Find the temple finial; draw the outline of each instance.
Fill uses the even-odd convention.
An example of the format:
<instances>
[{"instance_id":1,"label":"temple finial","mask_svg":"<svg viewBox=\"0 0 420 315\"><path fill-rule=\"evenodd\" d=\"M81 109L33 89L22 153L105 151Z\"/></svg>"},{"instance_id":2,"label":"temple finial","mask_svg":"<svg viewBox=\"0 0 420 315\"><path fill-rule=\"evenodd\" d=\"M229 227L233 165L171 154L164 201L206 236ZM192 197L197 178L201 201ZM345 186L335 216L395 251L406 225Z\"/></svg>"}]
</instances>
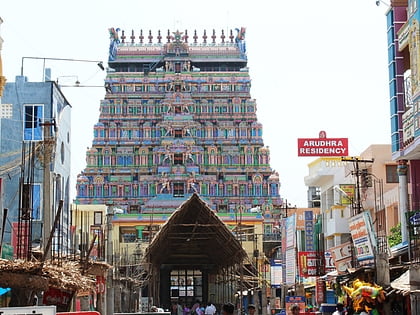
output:
<instances>
[{"instance_id":1,"label":"temple finial","mask_svg":"<svg viewBox=\"0 0 420 315\"><path fill-rule=\"evenodd\" d=\"M206 30L204 30L204 33L202 39L203 37L203 43L207 43L207 39Z\"/></svg>"},{"instance_id":2,"label":"temple finial","mask_svg":"<svg viewBox=\"0 0 420 315\"><path fill-rule=\"evenodd\" d=\"M132 30L132 33L130 37L132 45L133 44L134 44L135 39L134 30Z\"/></svg>"},{"instance_id":3,"label":"temple finial","mask_svg":"<svg viewBox=\"0 0 420 315\"><path fill-rule=\"evenodd\" d=\"M122 29L121 42L124 43L125 43L125 37L126 39L125 33L124 29L123 31Z\"/></svg>"},{"instance_id":4,"label":"temple finial","mask_svg":"<svg viewBox=\"0 0 420 315\"><path fill-rule=\"evenodd\" d=\"M198 40L197 32L198 31L194 30L194 34L193 38L194 40L194 44L197 44L197 38Z\"/></svg>"},{"instance_id":5,"label":"temple finial","mask_svg":"<svg viewBox=\"0 0 420 315\"><path fill-rule=\"evenodd\" d=\"M149 36L148 37L150 45L152 42L153 37L150 29L149 32Z\"/></svg>"},{"instance_id":6,"label":"temple finial","mask_svg":"<svg viewBox=\"0 0 420 315\"><path fill-rule=\"evenodd\" d=\"M233 44L234 37L232 29L230 31L230 36L229 36L231 44L232 42Z\"/></svg>"},{"instance_id":7,"label":"temple finial","mask_svg":"<svg viewBox=\"0 0 420 315\"><path fill-rule=\"evenodd\" d=\"M143 45L143 38L144 40L143 31L141 28L140 32L140 36L139 37L141 45L142 43Z\"/></svg>"},{"instance_id":8,"label":"temple finial","mask_svg":"<svg viewBox=\"0 0 420 315\"><path fill-rule=\"evenodd\" d=\"M157 39L158 39L158 43L161 44L161 38L162 40L161 32L162 31L158 30L158 34Z\"/></svg>"}]
</instances>

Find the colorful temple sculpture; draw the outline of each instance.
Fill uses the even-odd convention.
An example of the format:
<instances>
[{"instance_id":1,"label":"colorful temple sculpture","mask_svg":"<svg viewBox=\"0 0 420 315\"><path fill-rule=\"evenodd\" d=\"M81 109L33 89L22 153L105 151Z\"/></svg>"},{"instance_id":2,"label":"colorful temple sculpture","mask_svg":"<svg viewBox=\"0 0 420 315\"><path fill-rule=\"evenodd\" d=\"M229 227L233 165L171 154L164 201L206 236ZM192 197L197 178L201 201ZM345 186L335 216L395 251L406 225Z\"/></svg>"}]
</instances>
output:
<instances>
[{"instance_id":1,"label":"colorful temple sculpture","mask_svg":"<svg viewBox=\"0 0 420 315\"><path fill-rule=\"evenodd\" d=\"M137 43L134 33L127 38L123 30L121 37L118 29L111 28L110 34L109 67L105 84L107 93L100 105L99 121L94 128L93 146L87 152L87 168L77 177L77 201L81 204L115 204L127 213L172 212L192 193L198 193L216 212L233 212L268 211L282 205L279 193L279 175L270 168L270 153L262 138L262 125L257 121L255 100L250 97L251 80L248 72L245 45L245 28L238 29L227 37L222 30L220 43L216 43L215 30L208 40L205 30L200 44L196 30L190 43L187 31L168 32L164 43L160 30L155 43L151 32L144 38L142 30Z\"/></svg>"},{"instance_id":2,"label":"colorful temple sculpture","mask_svg":"<svg viewBox=\"0 0 420 315\"><path fill-rule=\"evenodd\" d=\"M250 95L251 82L247 65L244 27L226 36L223 31L217 44L215 30L208 38L205 31L199 44L196 30L190 42L187 31L167 32L165 40L159 31L155 42L151 32L145 37L141 31L138 38L132 33L128 38L122 30L111 28L105 99L101 101L99 121L94 127L93 146L87 150L85 171L78 175L76 204L79 210L85 205L108 205L108 213L112 219L113 255L120 264L116 269L122 275L130 274L135 278L134 285L141 283L143 299L147 295L149 310L152 302L169 308L173 301L191 306L197 299L206 303L211 300L219 304L228 299L234 301L236 292L264 290L270 277L266 274L267 254L280 245L279 223L282 200L279 194L279 176L270 166L270 151L264 144L262 137L262 125L257 120L255 100ZM234 239L244 250L247 261L238 265L238 258L228 264L224 253L232 253L233 240L228 240L227 235ZM127 298L134 289L114 278L114 283L121 283ZM116 300L117 312L132 311ZM211 216L209 210L223 223L207 222ZM203 209L204 220L197 217L199 209ZM142 262L141 257L147 258L147 263L137 268ZM105 242L101 231L98 244ZM161 236L158 241L153 238L156 233ZM168 231L163 239L161 231ZM231 257L242 257L239 252ZM266 243L266 234L271 236Z\"/></svg>"}]
</instances>

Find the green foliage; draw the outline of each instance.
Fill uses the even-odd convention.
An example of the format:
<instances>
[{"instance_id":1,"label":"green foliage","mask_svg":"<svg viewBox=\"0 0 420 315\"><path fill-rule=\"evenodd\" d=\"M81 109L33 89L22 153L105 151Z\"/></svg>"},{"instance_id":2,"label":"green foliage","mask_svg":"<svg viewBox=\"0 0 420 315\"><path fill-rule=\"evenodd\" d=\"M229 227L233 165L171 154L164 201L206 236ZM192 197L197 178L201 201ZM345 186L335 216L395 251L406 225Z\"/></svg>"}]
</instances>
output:
<instances>
[{"instance_id":1,"label":"green foliage","mask_svg":"<svg viewBox=\"0 0 420 315\"><path fill-rule=\"evenodd\" d=\"M401 223L397 223L399 224L395 226L390 229L390 234L388 237L389 246L392 247L401 243L402 242L401 227Z\"/></svg>"}]
</instances>

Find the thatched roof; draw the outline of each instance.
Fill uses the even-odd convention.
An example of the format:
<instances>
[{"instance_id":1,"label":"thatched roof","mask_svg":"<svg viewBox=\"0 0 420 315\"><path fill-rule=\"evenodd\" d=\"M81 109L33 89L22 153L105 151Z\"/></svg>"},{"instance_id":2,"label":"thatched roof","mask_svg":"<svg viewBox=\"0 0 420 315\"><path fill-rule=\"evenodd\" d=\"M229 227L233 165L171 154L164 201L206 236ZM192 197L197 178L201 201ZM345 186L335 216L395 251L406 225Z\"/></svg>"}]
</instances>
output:
<instances>
[{"instance_id":1,"label":"thatched roof","mask_svg":"<svg viewBox=\"0 0 420 315\"><path fill-rule=\"evenodd\" d=\"M181 205L171 216L154 238L145 253L145 259L150 263L155 265L166 264L197 264L214 265L215 268L230 266L241 263L247 254L239 242L228 228L225 223L220 220L216 214L197 194L193 194L190 198Z\"/></svg>"},{"instance_id":2,"label":"thatched roof","mask_svg":"<svg viewBox=\"0 0 420 315\"><path fill-rule=\"evenodd\" d=\"M71 290L71 291L88 290L94 288L95 284L95 277L91 274L83 274L82 267L79 262L69 261L64 261L59 265L48 262L42 263L38 261L10 260L0 259L0 287L4 287L39 290L46 290L50 287ZM87 269L92 268L93 263L88 263ZM108 265L103 267L108 269Z\"/></svg>"}]
</instances>

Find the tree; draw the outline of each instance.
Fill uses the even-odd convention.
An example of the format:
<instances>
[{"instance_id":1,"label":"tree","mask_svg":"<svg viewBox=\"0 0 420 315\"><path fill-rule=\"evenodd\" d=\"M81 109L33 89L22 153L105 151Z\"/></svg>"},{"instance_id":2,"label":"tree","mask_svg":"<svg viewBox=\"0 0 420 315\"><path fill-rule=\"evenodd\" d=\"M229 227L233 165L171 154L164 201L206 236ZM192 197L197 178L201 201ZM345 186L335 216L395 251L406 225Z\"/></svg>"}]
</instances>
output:
<instances>
[{"instance_id":1,"label":"tree","mask_svg":"<svg viewBox=\"0 0 420 315\"><path fill-rule=\"evenodd\" d=\"M402 241L401 227L401 223L398 223L398 224L390 229L390 234L388 237L389 246L392 247L401 243Z\"/></svg>"}]
</instances>

